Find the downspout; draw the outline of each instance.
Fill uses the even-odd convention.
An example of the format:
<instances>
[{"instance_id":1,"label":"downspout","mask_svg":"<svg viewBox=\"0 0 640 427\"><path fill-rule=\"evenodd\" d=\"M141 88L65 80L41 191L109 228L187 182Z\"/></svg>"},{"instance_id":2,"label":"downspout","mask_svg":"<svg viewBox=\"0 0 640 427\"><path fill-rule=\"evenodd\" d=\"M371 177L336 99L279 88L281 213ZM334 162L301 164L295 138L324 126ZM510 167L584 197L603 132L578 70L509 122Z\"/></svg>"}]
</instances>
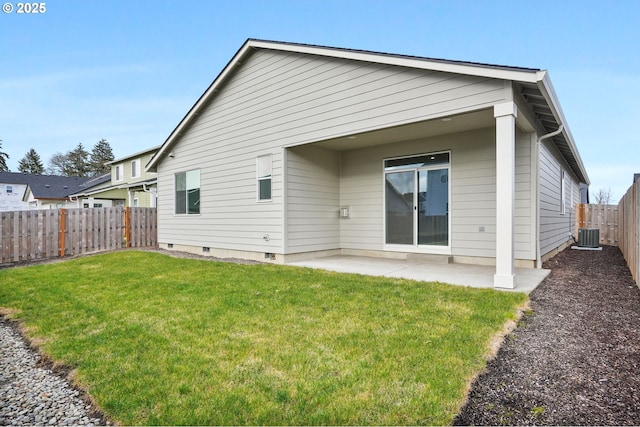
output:
<instances>
[{"instance_id":1,"label":"downspout","mask_svg":"<svg viewBox=\"0 0 640 427\"><path fill-rule=\"evenodd\" d=\"M537 231L536 244L536 268L542 268L540 240L540 147L543 140L554 137L563 132L564 128L564 124L561 124L557 130L544 135L538 138L536 146L536 205L536 227Z\"/></svg>"},{"instance_id":2,"label":"downspout","mask_svg":"<svg viewBox=\"0 0 640 427\"><path fill-rule=\"evenodd\" d=\"M151 195L151 200L153 200L153 205L155 205L151 207L157 207L156 205L156 201L155 199L157 192L152 190L152 189L147 188L147 183L143 183L143 192L148 193Z\"/></svg>"}]
</instances>

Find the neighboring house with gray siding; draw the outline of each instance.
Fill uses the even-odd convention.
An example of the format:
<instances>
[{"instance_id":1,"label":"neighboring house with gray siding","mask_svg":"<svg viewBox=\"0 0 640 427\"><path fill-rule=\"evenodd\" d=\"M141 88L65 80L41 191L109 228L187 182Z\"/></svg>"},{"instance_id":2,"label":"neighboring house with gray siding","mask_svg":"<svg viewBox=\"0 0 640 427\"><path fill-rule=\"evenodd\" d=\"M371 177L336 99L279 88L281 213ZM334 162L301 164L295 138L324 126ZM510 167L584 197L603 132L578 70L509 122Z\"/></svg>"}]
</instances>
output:
<instances>
[{"instance_id":1,"label":"neighboring house with gray siding","mask_svg":"<svg viewBox=\"0 0 640 427\"><path fill-rule=\"evenodd\" d=\"M545 70L511 67L249 39L180 122L146 167L158 175L158 237L161 247L218 255L285 262L306 258L338 254L404 258L412 254L427 254L454 262L496 265L495 286L514 287L514 266L540 267L542 261L567 245L581 184L590 182L548 76Z\"/></svg>"}]
</instances>

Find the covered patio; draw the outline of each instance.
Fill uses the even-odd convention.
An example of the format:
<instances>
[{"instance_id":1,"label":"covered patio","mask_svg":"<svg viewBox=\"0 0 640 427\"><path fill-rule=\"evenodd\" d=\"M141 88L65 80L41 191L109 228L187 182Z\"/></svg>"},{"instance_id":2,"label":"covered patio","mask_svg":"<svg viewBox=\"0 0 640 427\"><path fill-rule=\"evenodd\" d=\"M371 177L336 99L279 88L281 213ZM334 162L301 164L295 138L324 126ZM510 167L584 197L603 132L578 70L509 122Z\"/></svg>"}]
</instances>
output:
<instances>
[{"instance_id":1,"label":"covered patio","mask_svg":"<svg viewBox=\"0 0 640 427\"><path fill-rule=\"evenodd\" d=\"M288 263L290 265L320 269L339 272L408 279L422 281L436 281L456 285L480 288L491 288L500 290L521 292L529 294L546 278L550 271L546 269L515 268L515 288L494 288L494 282L495 266L463 264L453 263L449 264L427 263L409 260L343 255L338 255Z\"/></svg>"}]
</instances>

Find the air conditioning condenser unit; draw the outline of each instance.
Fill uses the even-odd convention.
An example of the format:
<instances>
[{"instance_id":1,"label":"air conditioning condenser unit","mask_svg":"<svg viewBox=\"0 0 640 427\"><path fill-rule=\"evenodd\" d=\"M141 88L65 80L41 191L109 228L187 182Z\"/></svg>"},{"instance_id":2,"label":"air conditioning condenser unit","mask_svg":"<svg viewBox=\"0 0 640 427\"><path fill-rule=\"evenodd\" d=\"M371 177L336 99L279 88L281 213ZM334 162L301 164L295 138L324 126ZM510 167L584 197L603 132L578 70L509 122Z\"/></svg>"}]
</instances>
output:
<instances>
[{"instance_id":1,"label":"air conditioning condenser unit","mask_svg":"<svg viewBox=\"0 0 640 427\"><path fill-rule=\"evenodd\" d=\"M595 228L582 228L578 230L578 247L595 248L599 248L599 229Z\"/></svg>"}]
</instances>

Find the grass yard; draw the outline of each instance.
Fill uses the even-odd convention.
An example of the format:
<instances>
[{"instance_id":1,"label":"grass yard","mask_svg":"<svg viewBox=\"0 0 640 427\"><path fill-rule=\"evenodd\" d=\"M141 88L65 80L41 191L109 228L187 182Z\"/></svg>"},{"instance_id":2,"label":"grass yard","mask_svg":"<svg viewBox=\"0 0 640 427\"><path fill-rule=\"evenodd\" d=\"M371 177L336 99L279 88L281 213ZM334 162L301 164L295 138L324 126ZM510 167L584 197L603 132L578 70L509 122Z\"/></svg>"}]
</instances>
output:
<instances>
[{"instance_id":1,"label":"grass yard","mask_svg":"<svg viewBox=\"0 0 640 427\"><path fill-rule=\"evenodd\" d=\"M463 401L469 379L484 366L490 339L528 298L524 294L458 287L443 284L345 274L274 265L247 265L175 258L152 252L122 251L56 263L0 271L0 306L10 310L27 326L29 333L53 359L77 368L75 379L113 420L126 425L328 425L448 425Z\"/></svg>"}]
</instances>

